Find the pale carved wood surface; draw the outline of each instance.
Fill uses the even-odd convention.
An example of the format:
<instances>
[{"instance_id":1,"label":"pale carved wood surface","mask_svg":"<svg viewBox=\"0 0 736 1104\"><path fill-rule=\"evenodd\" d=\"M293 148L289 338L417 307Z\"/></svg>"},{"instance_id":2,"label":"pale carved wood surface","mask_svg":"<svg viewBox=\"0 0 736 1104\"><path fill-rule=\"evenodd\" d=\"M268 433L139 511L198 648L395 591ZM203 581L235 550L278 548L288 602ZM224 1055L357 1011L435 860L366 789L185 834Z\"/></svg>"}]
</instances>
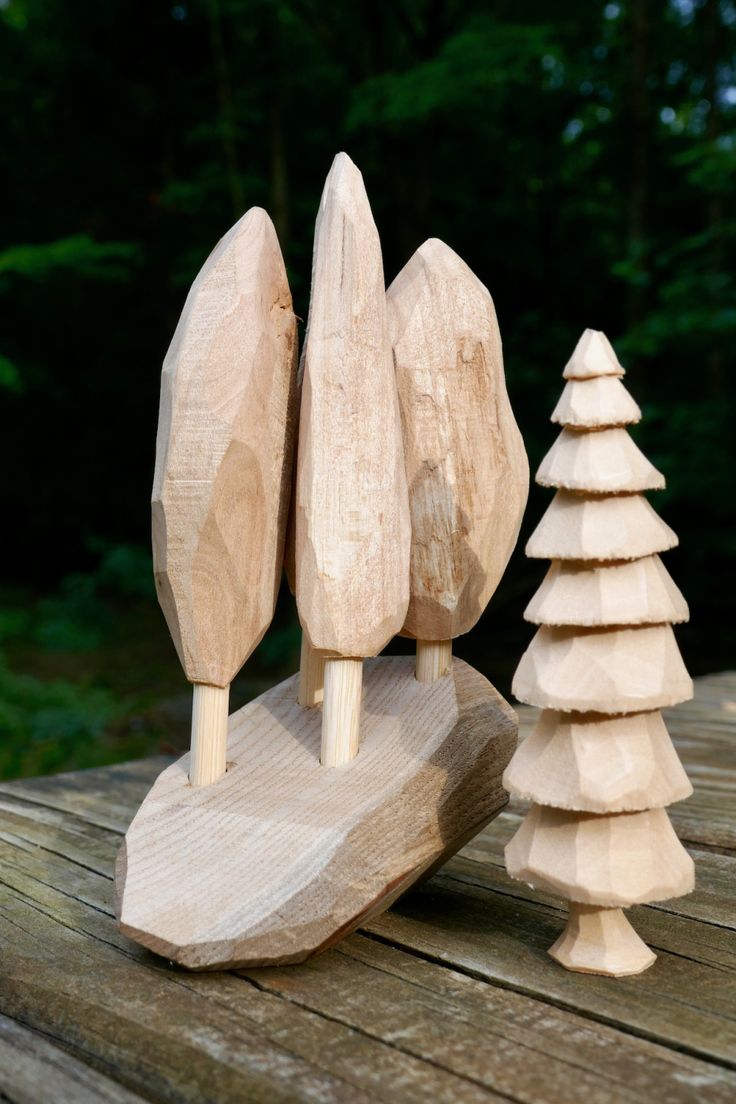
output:
<instances>
[{"instance_id":1,"label":"pale carved wood surface","mask_svg":"<svg viewBox=\"0 0 736 1104\"><path fill-rule=\"evenodd\" d=\"M693 862L676 837L663 806L687 796L689 788L658 710L690 699L693 689L669 621L687 619L687 606L655 554L677 539L639 492L664 488L664 478L639 450L620 421L627 391L620 382L623 370L606 336L586 329L564 372L570 394L594 380L617 380L620 388L602 387L598 399L613 398L614 408L607 418L603 405L589 411L591 424L583 427L571 401L575 425L565 425L535 475L539 484L560 489L527 546L527 555L537 556L546 544L553 565L524 615L540 626L517 666L511 689L520 700L544 710L535 734L512 763L503 780L513 793L536 801L506 851L508 874L538 888L560 893L572 906L565 934L549 950L553 958L568 969L615 977L629 976L650 968L656 958L624 917L623 907L689 893L694 885ZM628 742L617 737L627 724L625 715L632 714ZM567 764L566 778L558 771Z\"/></svg>"},{"instance_id":2,"label":"pale carved wood surface","mask_svg":"<svg viewBox=\"0 0 736 1104\"><path fill-rule=\"evenodd\" d=\"M629 910L636 929L659 957L646 974L618 980L568 973L546 951L565 925L561 901L508 878L502 855L527 806L517 800L428 881L337 947L301 966L210 974L188 974L126 940L117 930L112 909L112 867L124 831L165 761L160 759L76 774L6 783L0 786L0 1015L0 1095L17 1104L47 1101L51 1084L59 1101L273 1104L277 1102L357 1102L577 1104L732 1104L736 1090L736 672L695 680L695 699L664 714L696 793L669 811L676 830L697 862L697 889L690 896ZM538 711L520 708L522 733L531 731Z\"/></svg>"},{"instance_id":3,"label":"pale carved wood surface","mask_svg":"<svg viewBox=\"0 0 736 1104\"><path fill-rule=\"evenodd\" d=\"M122 930L144 945L192 969L302 961L374 913L440 859L453 852L506 803L500 780L516 744L516 716L485 678L458 659L449 675L428 686L417 682L409 657L382 657L365 662L360 751L353 763L335 771L320 765L321 712L297 705L296 676L282 682L230 717L227 773L209 787L191 787L187 754L159 777L130 826L118 862L116 889Z\"/></svg>"},{"instance_id":4,"label":"pale carved wood surface","mask_svg":"<svg viewBox=\"0 0 736 1104\"><path fill-rule=\"evenodd\" d=\"M632 811L665 806L691 796L692 787L669 738L660 712L648 712L609 718L598 714L565 714L545 709L536 728L520 747L505 775L506 786L527 800L547 804L560 809L584 809L594 812ZM605 755L601 754L601 740L605 742Z\"/></svg>"},{"instance_id":5,"label":"pale carved wood surface","mask_svg":"<svg viewBox=\"0 0 736 1104\"><path fill-rule=\"evenodd\" d=\"M598 429L595 433L565 427L539 466L535 481L541 486L602 493L638 492L664 488L665 479L647 459L624 428L618 427Z\"/></svg>"},{"instance_id":6,"label":"pale carved wood surface","mask_svg":"<svg viewBox=\"0 0 736 1104\"><path fill-rule=\"evenodd\" d=\"M554 561L527 608L523 617L534 624L596 626L680 623L688 620L689 614L687 603L658 555L652 555L641 559L613 564L587 563Z\"/></svg>"},{"instance_id":7,"label":"pale carved wood surface","mask_svg":"<svg viewBox=\"0 0 736 1104\"><path fill-rule=\"evenodd\" d=\"M595 428L603 426L636 424L641 418L641 410L618 377L605 376L584 380L568 380L550 419L554 423L581 428Z\"/></svg>"},{"instance_id":8,"label":"pale carved wood surface","mask_svg":"<svg viewBox=\"0 0 736 1104\"><path fill-rule=\"evenodd\" d=\"M430 239L416 251L387 290L389 324L401 410L412 528L411 551L411 596L403 632L420 640L448 640L469 631L475 625L499 583L517 539L528 493L529 472L525 449L507 396L500 334L493 302L487 289L454 251L438 239Z\"/></svg>"},{"instance_id":9,"label":"pale carved wood surface","mask_svg":"<svg viewBox=\"0 0 736 1104\"><path fill-rule=\"evenodd\" d=\"M333 656L360 657L375 656L402 627L408 603L410 522L399 408L387 326L384 277L380 242L360 172L345 153L339 153L326 180L316 224L309 317L304 345L297 467L295 526L295 588L300 620L312 646Z\"/></svg>"},{"instance_id":10,"label":"pale carved wood surface","mask_svg":"<svg viewBox=\"0 0 736 1104\"><path fill-rule=\"evenodd\" d=\"M541 626L521 659L514 678L514 692L520 699L537 706L565 711L592 711L611 714L623 714L658 709L687 700L692 694L692 683L685 667L671 626L663 624L616 628L594 628Z\"/></svg>"},{"instance_id":11,"label":"pale carved wood surface","mask_svg":"<svg viewBox=\"0 0 736 1104\"><path fill-rule=\"evenodd\" d=\"M163 365L152 508L154 569L159 599L184 670L190 681L226 687L261 639L272 618L281 574L291 480L296 391L297 328L284 264L274 227L265 211L253 207L217 244L192 286Z\"/></svg>"},{"instance_id":12,"label":"pale carved wood surface","mask_svg":"<svg viewBox=\"0 0 736 1104\"><path fill-rule=\"evenodd\" d=\"M584 497L560 488L526 544L527 557L545 559L610 561L632 560L677 547L678 539L675 533L658 515L643 495L635 494L618 497Z\"/></svg>"}]
</instances>

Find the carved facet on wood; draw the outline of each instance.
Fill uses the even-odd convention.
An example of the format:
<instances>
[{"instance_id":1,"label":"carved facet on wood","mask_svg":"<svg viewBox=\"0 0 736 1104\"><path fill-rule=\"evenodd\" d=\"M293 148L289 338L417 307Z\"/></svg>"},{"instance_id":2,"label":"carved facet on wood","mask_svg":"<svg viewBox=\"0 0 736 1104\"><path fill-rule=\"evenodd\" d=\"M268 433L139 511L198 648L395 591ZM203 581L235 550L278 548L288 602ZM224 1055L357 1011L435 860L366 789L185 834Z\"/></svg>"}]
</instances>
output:
<instances>
[{"instance_id":1,"label":"carved facet on wood","mask_svg":"<svg viewBox=\"0 0 736 1104\"><path fill-rule=\"evenodd\" d=\"M694 882L693 862L678 840L667 814L662 808L610 815L604 815L533 805L506 851L507 866L511 876L548 892L564 896L569 900L606 907L620 907L679 896L692 891Z\"/></svg>"},{"instance_id":2,"label":"carved facet on wood","mask_svg":"<svg viewBox=\"0 0 736 1104\"><path fill-rule=\"evenodd\" d=\"M642 810L666 806L691 796L692 787L673 747L660 712L646 712L616 717L593 713L563 713L544 709L532 733L521 744L504 776L505 785L524 799L556 808L600 813Z\"/></svg>"},{"instance_id":3,"label":"carved facet on wood","mask_svg":"<svg viewBox=\"0 0 736 1104\"><path fill-rule=\"evenodd\" d=\"M618 377L610 376L581 380L568 380L551 417L552 422L573 428L590 429L606 426L621 426L638 423L641 418L641 410Z\"/></svg>"},{"instance_id":4,"label":"carved facet on wood","mask_svg":"<svg viewBox=\"0 0 736 1104\"><path fill-rule=\"evenodd\" d=\"M600 331L586 329L579 340L570 359L563 371L563 379L568 380L583 380L604 377L622 377L625 373L607 337Z\"/></svg>"},{"instance_id":5,"label":"carved facet on wood","mask_svg":"<svg viewBox=\"0 0 736 1104\"><path fill-rule=\"evenodd\" d=\"M568 382L552 418L564 428L538 471L539 484L560 488L527 545L527 556L552 559L552 564L524 617L539 626L515 673L512 689L518 699L543 708L537 727L516 753L503 778L511 791L534 803L505 852L510 875L570 901L568 926L549 952L566 969L623 977L646 969L656 958L632 929L622 910L625 906L689 893L694 883L693 863L672 829L665 807L693 792L658 710L689 699L693 691L670 625L688 619L687 605L656 553L675 546L678 540L639 492L664 486L664 479L636 447L623 426L638 420L639 410L620 381L623 371L604 335L587 330L563 373Z\"/></svg>"},{"instance_id":6,"label":"carved facet on wood","mask_svg":"<svg viewBox=\"0 0 736 1104\"><path fill-rule=\"evenodd\" d=\"M402 632L421 641L444 641L468 632L476 623L498 585L516 542L528 492L529 475L525 449L507 397L500 334L491 295L460 257L442 242L432 238L420 247L397 276L387 293L388 314L402 418L411 519L411 598Z\"/></svg>"},{"instance_id":7,"label":"carved facet on wood","mask_svg":"<svg viewBox=\"0 0 736 1104\"><path fill-rule=\"evenodd\" d=\"M152 504L154 565L159 599L189 681L226 687L259 642L272 618L281 572L289 496L295 411L296 323L284 266L274 228L266 212L254 207L229 231L216 247L192 286L164 363Z\"/></svg>"},{"instance_id":8,"label":"carved facet on wood","mask_svg":"<svg viewBox=\"0 0 736 1104\"><path fill-rule=\"evenodd\" d=\"M523 617L534 624L596 626L678 623L688 621L689 611L685 601L659 556L653 555L636 560L613 563L554 561L527 608Z\"/></svg>"},{"instance_id":9,"label":"carved facet on wood","mask_svg":"<svg viewBox=\"0 0 736 1104\"><path fill-rule=\"evenodd\" d=\"M296 325L284 264L273 226L266 212L254 207L229 231L212 252L190 290L163 367L152 508L153 563L159 599L187 678L207 688L195 693L192 723L192 782L206 786L224 772L229 683L259 642L272 619L281 572L291 481L295 411Z\"/></svg>"},{"instance_id":10,"label":"carved facet on wood","mask_svg":"<svg viewBox=\"0 0 736 1104\"><path fill-rule=\"evenodd\" d=\"M575 972L609 975L620 977L638 974L653 964L657 957L636 933L621 909L584 905L570 900L568 922L565 930L549 950L549 954L564 967Z\"/></svg>"},{"instance_id":11,"label":"carved facet on wood","mask_svg":"<svg viewBox=\"0 0 736 1104\"><path fill-rule=\"evenodd\" d=\"M310 308L304 347L296 501L296 594L300 620L312 646L332 656L363 657L376 655L403 626L409 599L410 521L399 408L386 317L384 277L379 239L360 172L345 154L337 155L326 181L316 224Z\"/></svg>"},{"instance_id":12,"label":"carved facet on wood","mask_svg":"<svg viewBox=\"0 0 736 1104\"><path fill-rule=\"evenodd\" d=\"M531 558L604 561L631 560L665 551L677 546L678 538L671 528L658 516L644 496L639 494L589 497L559 489L526 545L526 555Z\"/></svg>"},{"instance_id":13,"label":"carved facet on wood","mask_svg":"<svg viewBox=\"0 0 736 1104\"><path fill-rule=\"evenodd\" d=\"M664 488L664 478L644 456L624 428L602 428L596 432L582 431L565 427L537 470L536 482L541 486L596 493L638 492Z\"/></svg>"},{"instance_id":14,"label":"carved facet on wood","mask_svg":"<svg viewBox=\"0 0 736 1104\"><path fill-rule=\"evenodd\" d=\"M665 708L690 699L692 695L692 682L685 668L670 625L659 624L619 628L584 628L576 626L541 626L521 659L512 683L512 691L518 699L537 706L565 711L593 711L615 714Z\"/></svg>"},{"instance_id":15,"label":"carved facet on wood","mask_svg":"<svg viewBox=\"0 0 736 1104\"><path fill-rule=\"evenodd\" d=\"M480 673L454 659L451 676L428 685L417 682L411 657L389 657L365 662L360 754L343 770L325 770L320 764L320 711L300 708L296 701L296 676L260 696L230 718L227 773L210 787L189 786L187 756L161 774L129 829L118 862L116 907L122 931L151 949L192 970L299 962L332 944L371 915L387 907L414 880L458 849L505 805L507 797L500 780L515 745L517 724L514 712Z\"/></svg>"}]
</instances>

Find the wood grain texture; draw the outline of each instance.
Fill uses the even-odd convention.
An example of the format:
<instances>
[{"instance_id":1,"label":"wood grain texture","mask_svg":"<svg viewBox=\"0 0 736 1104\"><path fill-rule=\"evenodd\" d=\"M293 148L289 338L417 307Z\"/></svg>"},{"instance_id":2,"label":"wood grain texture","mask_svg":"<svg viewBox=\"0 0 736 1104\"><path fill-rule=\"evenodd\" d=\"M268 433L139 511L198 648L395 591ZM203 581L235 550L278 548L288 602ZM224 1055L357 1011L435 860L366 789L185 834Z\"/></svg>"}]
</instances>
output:
<instances>
[{"instance_id":1,"label":"wood grain texture","mask_svg":"<svg viewBox=\"0 0 736 1104\"><path fill-rule=\"evenodd\" d=\"M524 618L534 624L596 626L682 623L689 619L688 605L659 556L653 555L636 560L617 563L585 563L558 561L552 563L544 579L525 610Z\"/></svg>"},{"instance_id":2,"label":"wood grain texture","mask_svg":"<svg viewBox=\"0 0 736 1104\"><path fill-rule=\"evenodd\" d=\"M593 429L605 426L620 426L638 423L641 419L641 410L618 377L605 376L596 378L568 380L551 416L551 421L568 427Z\"/></svg>"},{"instance_id":3,"label":"wood grain texture","mask_svg":"<svg viewBox=\"0 0 736 1104\"><path fill-rule=\"evenodd\" d=\"M660 713L654 712L614 717L596 714L566 714L544 710L531 734L518 749L504 776L504 786L526 800L550 805L557 808L601 813L639 810L666 806L692 795L692 786L674 748Z\"/></svg>"},{"instance_id":4,"label":"wood grain texture","mask_svg":"<svg viewBox=\"0 0 736 1104\"><path fill-rule=\"evenodd\" d=\"M192 719L190 757L190 782L194 785L210 785L226 771L227 726L229 709L229 689L201 684L195 684L193 691Z\"/></svg>"},{"instance_id":5,"label":"wood grain texture","mask_svg":"<svg viewBox=\"0 0 736 1104\"><path fill-rule=\"evenodd\" d=\"M440 641L428 641L418 640L416 651L416 677L419 682L430 683L449 674L452 668L452 640Z\"/></svg>"},{"instance_id":6,"label":"wood grain texture","mask_svg":"<svg viewBox=\"0 0 736 1104\"><path fill-rule=\"evenodd\" d=\"M526 555L531 558L610 561L632 560L677 547L678 539L675 533L657 514L643 495L636 494L617 496L586 497L566 490L558 490L526 546Z\"/></svg>"},{"instance_id":7,"label":"wood grain texture","mask_svg":"<svg viewBox=\"0 0 736 1104\"><path fill-rule=\"evenodd\" d=\"M460 661L454 661L452 676L428 686L417 683L409 657L375 659L365 665L361 749L349 770L324 771L319 762L321 719L319 711L299 709L293 677L255 700L231 717L227 775L205 789L189 786L187 755L161 774L129 828L118 864L117 885L121 930L154 951L192 969L300 961L325 948L391 901L429 868L458 848L506 804L500 778L515 746L516 715L483 677Z\"/></svg>"},{"instance_id":8,"label":"wood grain texture","mask_svg":"<svg viewBox=\"0 0 736 1104\"><path fill-rule=\"evenodd\" d=\"M535 480L540 486L595 493L639 492L665 488L664 476L649 462L624 428L612 427L595 431L564 428L540 465Z\"/></svg>"},{"instance_id":9,"label":"wood grain texture","mask_svg":"<svg viewBox=\"0 0 736 1104\"><path fill-rule=\"evenodd\" d=\"M692 696L692 682L685 668L670 625L645 625L621 628L540 627L522 657L512 682L512 692L520 700L546 709L621 714L660 709L686 700Z\"/></svg>"},{"instance_id":10,"label":"wood grain texture","mask_svg":"<svg viewBox=\"0 0 736 1104\"><path fill-rule=\"evenodd\" d=\"M33 1039L29 1046L3 1035L19 1058L0 1061L0 1071L13 1070L11 1100L39 1102L52 1070L67 1062L82 1077L101 1078L111 1098L199 1104L216 1095L219 1104L294 1102L508 1102L528 1104L731 1104L736 1092L736 857L735 788L736 672L696 680L695 700L668 712L666 722L697 789L693 799L671 810L681 835L686 825L698 866L698 884L693 895L631 910L631 919L659 957L651 970L638 977L606 978L563 971L546 953L567 922L559 900L507 877L502 850L518 825L524 806L516 800L431 879L368 923L370 937L356 933L304 965L230 973L188 973L147 953L117 932L111 908L111 871L120 836L162 766L161 759L0 785L0 1010ZM521 708L522 730L533 728L537 710ZM54 1048L53 1067L36 1042Z\"/></svg>"},{"instance_id":11,"label":"wood grain texture","mask_svg":"<svg viewBox=\"0 0 736 1104\"><path fill-rule=\"evenodd\" d=\"M164 363L152 504L154 568L160 603L189 681L227 686L262 637L271 620L281 573L291 471L297 341L295 320L283 262L273 225L265 212L254 207L228 232L212 253L192 286Z\"/></svg>"},{"instance_id":12,"label":"wood grain texture","mask_svg":"<svg viewBox=\"0 0 736 1104\"><path fill-rule=\"evenodd\" d=\"M325 184L316 225L310 308L304 348L296 500L296 592L300 621L313 647L329 654L355 658L376 655L403 626L409 599L410 522L399 408L386 319L385 290L380 242L360 173L345 154L337 154Z\"/></svg>"},{"instance_id":13,"label":"wood grain texture","mask_svg":"<svg viewBox=\"0 0 736 1104\"><path fill-rule=\"evenodd\" d=\"M83 1059L73 1056L41 1035L5 1017L0 1015L0 1099L17 1104L39 1104L50 1099L65 1104L143 1104L143 1099L87 1065Z\"/></svg>"},{"instance_id":14,"label":"wood grain texture","mask_svg":"<svg viewBox=\"0 0 736 1104\"><path fill-rule=\"evenodd\" d=\"M347 765L358 753L360 741L360 727L362 688L362 660L341 657L326 659L324 663L323 714L320 760L323 767L341 767Z\"/></svg>"},{"instance_id":15,"label":"wood grain texture","mask_svg":"<svg viewBox=\"0 0 736 1104\"><path fill-rule=\"evenodd\" d=\"M411 599L402 632L419 640L440 641L468 632L476 623L498 585L516 542L528 494L529 470L523 443L506 391L500 333L491 295L459 256L444 243L433 238L418 248L387 291L388 318L401 410L411 518Z\"/></svg>"},{"instance_id":16,"label":"wood grain texture","mask_svg":"<svg viewBox=\"0 0 736 1104\"><path fill-rule=\"evenodd\" d=\"M305 634L302 633L300 656L300 665L297 700L302 707L311 708L320 704L324 698L324 682L325 660L321 654L311 647Z\"/></svg>"}]
</instances>

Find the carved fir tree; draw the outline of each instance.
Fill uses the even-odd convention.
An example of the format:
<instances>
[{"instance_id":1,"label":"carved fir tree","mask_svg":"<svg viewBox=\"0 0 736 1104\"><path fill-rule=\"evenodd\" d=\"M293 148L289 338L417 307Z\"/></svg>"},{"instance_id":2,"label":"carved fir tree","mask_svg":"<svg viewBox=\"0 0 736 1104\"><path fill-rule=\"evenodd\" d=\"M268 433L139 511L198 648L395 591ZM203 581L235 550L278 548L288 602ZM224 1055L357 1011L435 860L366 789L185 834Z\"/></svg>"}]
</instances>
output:
<instances>
[{"instance_id":1,"label":"carved fir tree","mask_svg":"<svg viewBox=\"0 0 736 1104\"><path fill-rule=\"evenodd\" d=\"M585 330L563 374L567 383L551 419L564 427L536 474L539 485L556 488L556 495L525 548L528 557L552 559L551 567L525 613L526 619L540 626L517 669L512 689L518 699L544 709L535 730L517 751L504 777L506 787L534 804L505 852L510 876L569 900L569 924L549 953L567 969L618 976L641 972L656 958L634 931L621 908L685 894L693 888L693 863L675 835L664 807L688 796L692 789L670 740L659 710L691 698L692 688L670 625L688 619L688 607L657 554L677 545L677 537L654 512L642 492L664 487L664 478L645 458L624 428L640 419L640 411L620 380L624 372L604 334Z\"/></svg>"}]
</instances>

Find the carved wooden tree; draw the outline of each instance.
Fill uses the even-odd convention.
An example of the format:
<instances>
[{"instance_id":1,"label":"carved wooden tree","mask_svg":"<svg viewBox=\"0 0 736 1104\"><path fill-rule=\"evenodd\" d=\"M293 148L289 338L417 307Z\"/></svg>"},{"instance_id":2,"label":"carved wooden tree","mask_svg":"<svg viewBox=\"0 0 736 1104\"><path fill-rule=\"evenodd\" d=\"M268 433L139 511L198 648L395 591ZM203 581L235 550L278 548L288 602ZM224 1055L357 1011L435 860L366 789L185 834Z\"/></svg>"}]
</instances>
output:
<instances>
[{"instance_id":1,"label":"carved wooden tree","mask_svg":"<svg viewBox=\"0 0 736 1104\"><path fill-rule=\"evenodd\" d=\"M619 976L641 972L656 958L627 922L622 907L682 895L693 889L693 863L674 833L664 807L686 797L693 791L672 745L659 710L691 698L692 688L670 626L688 619L687 605L657 554L677 545L677 538L652 509L642 492L664 487L664 479L639 450L624 427L640 420L640 411L620 380L624 372L604 334L586 329L564 371L566 386L551 419L564 428L537 471L537 483L558 491L526 547L528 557L552 559L552 565L524 615L539 628L517 669L512 690L518 699L543 709L538 725L516 753L503 778L508 789L534 803L505 852L510 876L569 900L569 921L549 953L570 970Z\"/></svg>"},{"instance_id":2,"label":"carved wooden tree","mask_svg":"<svg viewBox=\"0 0 736 1104\"><path fill-rule=\"evenodd\" d=\"M497 588L516 543L528 494L529 470L524 445L507 396L500 332L491 295L462 259L440 240L430 239L415 252L387 291L388 316L402 421L411 520L410 599L403 632L417 641L416 677L427 683L450 672L452 665L452 639L471 630Z\"/></svg>"},{"instance_id":3,"label":"carved wooden tree","mask_svg":"<svg viewBox=\"0 0 736 1104\"><path fill-rule=\"evenodd\" d=\"M387 322L381 245L361 174L346 154L338 153L327 177L316 223L310 308L303 355L295 513L295 575L298 612L309 646L324 656L322 764L342 766L358 753L363 670L362 658L376 656L402 627L409 601L410 516L399 407Z\"/></svg>"}]
</instances>

